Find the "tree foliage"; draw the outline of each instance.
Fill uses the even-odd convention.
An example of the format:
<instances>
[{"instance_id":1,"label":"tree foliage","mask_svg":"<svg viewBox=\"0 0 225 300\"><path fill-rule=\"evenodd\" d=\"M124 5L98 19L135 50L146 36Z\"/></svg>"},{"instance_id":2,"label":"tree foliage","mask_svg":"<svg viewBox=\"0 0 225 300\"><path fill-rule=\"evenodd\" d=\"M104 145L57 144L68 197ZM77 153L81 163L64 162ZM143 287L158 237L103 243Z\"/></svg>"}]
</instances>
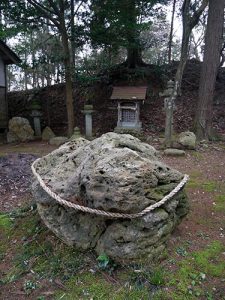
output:
<instances>
[{"instance_id":1,"label":"tree foliage","mask_svg":"<svg viewBox=\"0 0 225 300\"><path fill-rule=\"evenodd\" d=\"M68 134L71 135L73 131L74 123L74 119L72 89L72 76L74 60L73 57L73 53L71 45L75 43L74 27L75 9L73 0L68 1L64 0L23 0L19 1L15 0L3 1L2 8L6 13L5 18L5 24L7 24L7 20L12 21L12 26L7 26L10 28L14 26L21 26L25 30L36 30L41 26L46 26L51 28L51 34L59 36L62 48L62 61L64 68L66 87L66 99L68 123ZM34 54L33 64L36 56Z\"/></svg>"},{"instance_id":2,"label":"tree foliage","mask_svg":"<svg viewBox=\"0 0 225 300\"><path fill-rule=\"evenodd\" d=\"M16 77L17 85L21 82L25 89L31 86L35 88L62 81L66 81L66 99L69 134L73 132L74 122L72 87L72 80L79 76L89 76L93 78L103 69L109 68L118 63L131 68L138 66L144 66L148 63L160 65L179 58L180 62L175 77L175 88L180 90L183 73L186 62L190 55L200 59L204 48L200 48L205 31L204 20L208 0L103 0L2 0L0 4L0 38L4 40L13 40L13 46L23 61L21 65L24 74ZM173 8L173 20L176 10L180 7L183 25L182 46L173 36L173 23L169 24L167 20L165 11L169 3ZM15 74L9 72L10 77L9 86L15 79ZM193 32L195 27L198 31L197 39ZM76 77L75 76L75 57L76 59ZM11 72L18 67L12 66ZM85 46L87 51L85 56L84 50Z\"/></svg>"},{"instance_id":3,"label":"tree foliage","mask_svg":"<svg viewBox=\"0 0 225 300\"><path fill-rule=\"evenodd\" d=\"M168 0L126 0L122 1L116 0L108 0L104 1L98 0L93 0L90 8L92 13L90 21L90 38L93 46L111 47L116 50L120 46L127 48L127 60L128 66L133 67L137 64L142 64L141 53L143 46L141 43L140 36L141 32L149 28L153 15L161 13L161 7L157 6L157 4L166 4Z\"/></svg>"}]
</instances>

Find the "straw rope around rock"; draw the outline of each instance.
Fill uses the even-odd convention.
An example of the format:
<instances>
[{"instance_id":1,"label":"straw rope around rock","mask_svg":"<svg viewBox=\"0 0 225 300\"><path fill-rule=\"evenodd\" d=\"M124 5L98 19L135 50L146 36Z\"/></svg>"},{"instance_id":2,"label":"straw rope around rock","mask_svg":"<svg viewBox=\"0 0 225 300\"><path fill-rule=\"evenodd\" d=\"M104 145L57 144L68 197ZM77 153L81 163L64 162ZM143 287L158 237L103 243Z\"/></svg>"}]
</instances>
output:
<instances>
[{"instance_id":1,"label":"straw rope around rock","mask_svg":"<svg viewBox=\"0 0 225 300\"><path fill-rule=\"evenodd\" d=\"M158 208L164 204L170 199L186 184L189 179L189 176L185 174L183 178L180 182L170 193L165 196L158 202L145 208L145 209L140 212L132 214L120 213L115 213L91 208L76 204L62 198L50 189L45 183L41 177L36 170L36 166L40 160L40 158L38 158L38 159L34 161L31 167L33 173L40 185L44 190L47 194L57 201L60 204L86 213L95 214L100 216L104 216L108 218L117 218L132 219L136 218L141 217L157 208Z\"/></svg>"}]
</instances>

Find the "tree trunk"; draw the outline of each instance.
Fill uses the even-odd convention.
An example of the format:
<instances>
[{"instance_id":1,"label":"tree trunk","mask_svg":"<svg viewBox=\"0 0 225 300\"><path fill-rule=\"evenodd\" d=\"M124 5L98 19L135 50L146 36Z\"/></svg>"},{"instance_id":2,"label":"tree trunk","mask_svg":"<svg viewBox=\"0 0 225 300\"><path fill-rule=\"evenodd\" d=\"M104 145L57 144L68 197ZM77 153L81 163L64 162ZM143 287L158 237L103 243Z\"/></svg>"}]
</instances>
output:
<instances>
[{"instance_id":1,"label":"tree trunk","mask_svg":"<svg viewBox=\"0 0 225 300\"><path fill-rule=\"evenodd\" d=\"M187 26L185 27L183 31L182 43L180 59L178 67L176 72L175 79L175 86L177 94L180 95L181 93L181 84L183 76L184 71L188 57L189 42L191 31L189 27Z\"/></svg>"},{"instance_id":2,"label":"tree trunk","mask_svg":"<svg viewBox=\"0 0 225 300\"><path fill-rule=\"evenodd\" d=\"M57 84L61 82L60 77L60 72L61 74L60 67L59 63L57 64L55 64L55 75L56 73L55 83Z\"/></svg>"},{"instance_id":3,"label":"tree trunk","mask_svg":"<svg viewBox=\"0 0 225 300\"><path fill-rule=\"evenodd\" d=\"M28 90L28 77L27 62L27 53L25 50L25 54L24 58L25 62L24 73L24 84L25 90Z\"/></svg>"},{"instance_id":4,"label":"tree trunk","mask_svg":"<svg viewBox=\"0 0 225 300\"><path fill-rule=\"evenodd\" d=\"M67 109L68 129L68 134L70 137L73 133L74 125L74 116L73 97L72 78L71 70L70 51L69 47L68 38L65 25L61 29L62 43L64 55L65 78L66 92L66 105Z\"/></svg>"},{"instance_id":5,"label":"tree trunk","mask_svg":"<svg viewBox=\"0 0 225 300\"><path fill-rule=\"evenodd\" d=\"M194 34L191 34L191 44L193 48L192 50L195 57L195 60L196 58L199 62L201 60L198 52L198 49L200 45L199 43L199 39L197 42L195 39L195 38Z\"/></svg>"},{"instance_id":6,"label":"tree trunk","mask_svg":"<svg viewBox=\"0 0 225 300\"><path fill-rule=\"evenodd\" d=\"M169 37L168 50L168 61L169 65L171 63L172 49L173 34L174 24L174 19L176 4L176 0L173 0L173 6L172 13L171 22L170 33Z\"/></svg>"},{"instance_id":7,"label":"tree trunk","mask_svg":"<svg viewBox=\"0 0 225 300\"><path fill-rule=\"evenodd\" d=\"M46 76L45 75L46 81L47 86L51 86L51 62L48 58L47 61L47 65L45 70Z\"/></svg>"},{"instance_id":8,"label":"tree trunk","mask_svg":"<svg viewBox=\"0 0 225 300\"><path fill-rule=\"evenodd\" d=\"M28 73L26 67L24 70L24 87L27 92L28 89Z\"/></svg>"},{"instance_id":9,"label":"tree trunk","mask_svg":"<svg viewBox=\"0 0 225 300\"><path fill-rule=\"evenodd\" d=\"M32 87L35 88L37 87L36 76L36 69L35 62L36 58L35 56L35 52L34 41L32 33L31 35L31 50L32 66Z\"/></svg>"},{"instance_id":10,"label":"tree trunk","mask_svg":"<svg viewBox=\"0 0 225 300\"><path fill-rule=\"evenodd\" d=\"M43 73L42 72L40 76L41 78L41 87L44 88L45 86L45 78Z\"/></svg>"},{"instance_id":11,"label":"tree trunk","mask_svg":"<svg viewBox=\"0 0 225 300\"><path fill-rule=\"evenodd\" d=\"M127 56L126 65L130 68L134 68L139 65L143 65L140 43L139 38L139 34L137 31L137 18L136 14L135 1L133 0L127 0L126 4L124 7L129 13L127 16L127 21L129 25L127 28L126 37L127 35Z\"/></svg>"},{"instance_id":12,"label":"tree trunk","mask_svg":"<svg viewBox=\"0 0 225 300\"><path fill-rule=\"evenodd\" d=\"M191 33L193 29L198 23L201 15L205 9L208 4L208 0L202 0L202 2L199 8L193 15L192 17L190 14L190 10L191 0L185 0L182 7L182 20L183 26L182 43L180 60L175 77L175 88L178 95L182 94L181 93L181 85L183 74L188 57L189 43Z\"/></svg>"},{"instance_id":13,"label":"tree trunk","mask_svg":"<svg viewBox=\"0 0 225 300\"><path fill-rule=\"evenodd\" d=\"M75 67L75 33L76 35L75 30L75 11L74 2L76 1L72 0L71 0L70 4L71 8L71 57L72 55L71 59L73 67L74 69Z\"/></svg>"},{"instance_id":14,"label":"tree trunk","mask_svg":"<svg viewBox=\"0 0 225 300\"><path fill-rule=\"evenodd\" d=\"M74 124L74 114L72 90L72 81L71 64L69 44L69 38L67 32L66 24L65 19L66 7L67 1L61 0L56 1L52 1L48 0L46 4L48 7L43 5L39 3L35 0L27 0L28 3L37 8L42 15L54 24L57 28L62 39L62 43L64 59L65 74L66 96L67 119L68 121L68 135L71 136L73 132ZM54 16L50 13L52 8L57 18L53 17Z\"/></svg>"},{"instance_id":15,"label":"tree trunk","mask_svg":"<svg viewBox=\"0 0 225 300\"><path fill-rule=\"evenodd\" d=\"M206 32L205 45L204 58L200 77L199 96L198 106L197 109L195 123L196 132L198 140L211 138L212 120L213 102L213 98L216 80L218 69L220 62L220 54L222 46L223 38L224 11L225 5L225 0L209 0L209 11Z\"/></svg>"},{"instance_id":16,"label":"tree trunk","mask_svg":"<svg viewBox=\"0 0 225 300\"><path fill-rule=\"evenodd\" d=\"M126 63L129 68L135 68L137 66L143 65L142 57L141 54L141 50L137 48L131 47L133 48L128 48L127 51L127 59Z\"/></svg>"}]
</instances>

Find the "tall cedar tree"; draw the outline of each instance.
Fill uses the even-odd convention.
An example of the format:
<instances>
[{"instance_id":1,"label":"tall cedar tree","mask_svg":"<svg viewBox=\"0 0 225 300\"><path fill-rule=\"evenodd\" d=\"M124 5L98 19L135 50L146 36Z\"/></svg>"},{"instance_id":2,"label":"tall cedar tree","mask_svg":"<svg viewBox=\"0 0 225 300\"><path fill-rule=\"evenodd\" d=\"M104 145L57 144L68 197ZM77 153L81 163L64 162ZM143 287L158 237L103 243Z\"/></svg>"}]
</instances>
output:
<instances>
[{"instance_id":1,"label":"tall cedar tree","mask_svg":"<svg viewBox=\"0 0 225 300\"><path fill-rule=\"evenodd\" d=\"M223 39L224 13L225 4L225 0L209 0L209 9L207 27L206 29L205 46L203 63L200 76L199 97L195 120L196 132L198 140L205 139L210 139L212 136L212 132L213 102L213 98L215 86L216 78L218 72L218 68L220 63L220 55L222 47Z\"/></svg>"},{"instance_id":2,"label":"tall cedar tree","mask_svg":"<svg viewBox=\"0 0 225 300\"><path fill-rule=\"evenodd\" d=\"M90 36L93 46L113 47L115 49L121 46L125 47L127 50L127 59L125 63L127 66L132 68L143 64L142 57L142 46L140 40L140 33L145 29L149 28L150 18L161 10L158 6L155 10L154 7L157 4L167 4L169 0L122 0L124 1L118 0L92 0L90 8L92 14L90 24Z\"/></svg>"},{"instance_id":3,"label":"tall cedar tree","mask_svg":"<svg viewBox=\"0 0 225 300\"><path fill-rule=\"evenodd\" d=\"M198 9L192 9L196 7L195 6L191 1L192 0L185 0L183 1L182 10L182 18L183 28L182 39L181 52L179 64L176 72L175 79L175 88L177 93L181 95L181 84L184 70L188 58L189 46L190 37L193 29L198 23L201 16L208 4L208 0L200 0Z\"/></svg>"},{"instance_id":4,"label":"tall cedar tree","mask_svg":"<svg viewBox=\"0 0 225 300\"><path fill-rule=\"evenodd\" d=\"M66 105L67 109L68 129L68 135L71 136L73 132L74 124L74 113L73 100L72 77L72 72L71 67L73 64L71 57L69 42L68 25L66 21L67 16L69 8L71 8L68 1L61 0L55 1L51 0L41 1L31 0L27 0L27 2L36 8L41 15L52 23L57 29L61 37L63 51L64 57L65 77L66 91Z\"/></svg>"},{"instance_id":5,"label":"tall cedar tree","mask_svg":"<svg viewBox=\"0 0 225 300\"><path fill-rule=\"evenodd\" d=\"M171 63L172 51L173 35L174 25L174 21L176 6L176 1L178 0L173 0L172 16L171 17L170 34L169 34L168 51L168 61L169 65Z\"/></svg>"}]
</instances>

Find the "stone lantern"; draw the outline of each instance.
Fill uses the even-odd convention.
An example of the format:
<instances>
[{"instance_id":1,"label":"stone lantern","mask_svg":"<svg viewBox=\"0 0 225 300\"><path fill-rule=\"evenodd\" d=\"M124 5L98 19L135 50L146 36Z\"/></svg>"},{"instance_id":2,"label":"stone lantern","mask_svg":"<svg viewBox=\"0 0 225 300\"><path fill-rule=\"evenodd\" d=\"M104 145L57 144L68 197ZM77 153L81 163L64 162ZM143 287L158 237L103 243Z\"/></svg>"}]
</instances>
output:
<instances>
[{"instance_id":1,"label":"stone lantern","mask_svg":"<svg viewBox=\"0 0 225 300\"><path fill-rule=\"evenodd\" d=\"M31 112L30 116L32 117L33 121L35 136L40 137L41 135L41 124L40 120L42 115L41 109L41 105L35 100L33 100L31 106Z\"/></svg>"},{"instance_id":2,"label":"stone lantern","mask_svg":"<svg viewBox=\"0 0 225 300\"><path fill-rule=\"evenodd\" d=\"M83 108L82 112L85 116L85 135L87 138L91 138L92 136L92 115L94 111L93 109L93 105L87 105L89 104L85 105L84 106L84 110Z\"/></svg>"}]
</instances>

